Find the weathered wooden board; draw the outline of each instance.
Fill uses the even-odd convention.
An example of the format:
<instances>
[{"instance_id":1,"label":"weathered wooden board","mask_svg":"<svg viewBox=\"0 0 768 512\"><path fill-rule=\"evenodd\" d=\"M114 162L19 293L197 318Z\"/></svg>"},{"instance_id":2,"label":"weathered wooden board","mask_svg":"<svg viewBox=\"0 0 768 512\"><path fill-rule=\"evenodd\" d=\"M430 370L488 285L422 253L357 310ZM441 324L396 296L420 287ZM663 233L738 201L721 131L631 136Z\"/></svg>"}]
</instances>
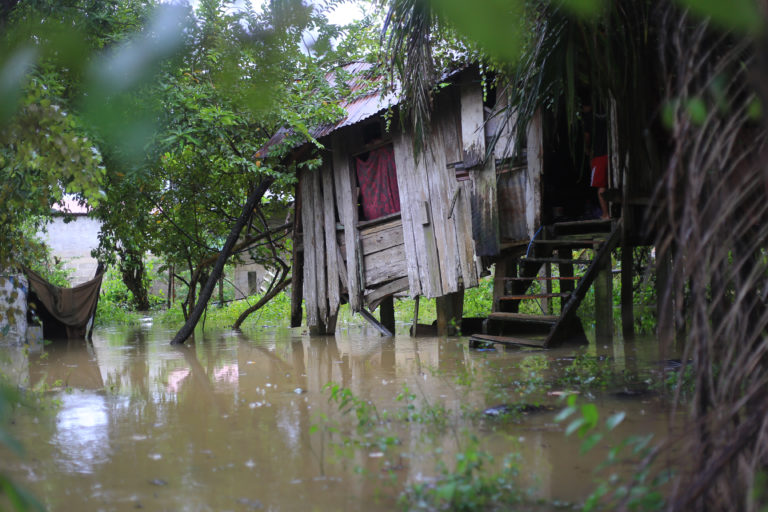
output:
<instances>
[{"instance_id":1,"label":"weathered wooden board","mask_svg":"<svg viewBox=\"0 0 768 512\"><path fill-rule=\"evenodd\" d=\"M365 272L365 286L370 287L398 278L407 276L407 266L405 249L404 245L400 245L369 255L364 258Z\"/></svg>"},{"instance_id":2,"label":"weathered wooden board","mask_svg":"<svg viewBox=\"0 0 768 512\"><path fill-rule=\"evenodd\" d=\"M538 110L529 124L527 131L527 163L525 191L526 204L525 208L526 222L529 238L533 238L536 232L541 225L543 158L543 123L541 111Z\"/></svg>"},{"instance_id":3,"label":"weathered wooden board","mask_svg":"<svg viewBox=\"0 0 768 512\"><path fill-rule=\"evenodd\" d=\"M360 236L362 244L363 255L365 256L397 245L402 245L404 242L403 225L399 219L382 226L377 226L360 230Z\"/></svg>"},{"instance_id":4,"label":"weathered wooden board","mask_svg":"<svg viewBox=\"0 0 768 512\"><path fill-rule=\"evenodd\" d=\"M511 158L515 155L515 134L513 128L516 123L517 113L508 111L508 89L511 85L505 87L497 86L497 100L489 119L486 120L486 141L492 140L495 142L493 151L495 159L500 160Z\"/></svg>"},{"instance_id":5,"label":"weathered wooden board","mask_svg":"<svg viewBox=\"0 0 768 512\"><path fill-rule=\"evenodd\" d=\"M486 147L485 143L484 112L482 89L472 74L466 73L462 79L461 90L461 119L464 154L464 166L474 169L469 172L472 183L472 202L471 206L473 237L476 243L475 250L479 256L496 256L500 249L495 163L493 158L485 158Z\"/></svg>"},{"instance_id":6,"label":"weathered wooden board","mask_svg":"<svg viewBox=\"0 0 768 512\"><path fill-rule=\"evenodd\" d=\"M527 240L529 237L526 219L526 200L525 196L526 184L526 173L524 168L518 168L500 175L497 181L500 218L500 235L502 240Z\"/></svg>"},{"instance_id":7,"label":"weathered wooden board","mask_svg":"<svg viewBox=\"0 0 768 512\"><path fill-rule=\"evenodd\" d=\"M456 236L453 224L448 218L450 203L458 183L449 171L446 164L442 138L443 125L449 122L450 117L450 107L442 108L446 102L440 101L437 105L433 114L433 123L429 146L425 149L422 159L425 166L423 173L429 188L430 205L434 221L432 224L439 261L442 294L458 291L458 279L459 263L456 245Z\"/></svg>"},{"instance_id":8,"label":"weathered wooden board","mask_svg":"<svg viewBox=\"0 0 768 512\"><path fill-rule=\"evenodd\" d=\"M462 155L465 168L470 169L480 167L486 160L485 156L486 150L484 131L483 93L477 76L473 73L463 73L460 91L461 127L462 143Z\"/></svg>"},{"instance_id":9,"label":"weathered wooden board","mask_svg":"<svg viewBox=\"0 0 768 512\"><path fill-rule=\"evenodd\" d=\"M314 227L315 219L313 214L314 206L314 195L312 189L312 176L308 170L300 173L299 185L301 193L304 258L304 295L308 326L316 326L318 322L317 293L317 281L316 268L317 270L315 232Z\"/></svg>"},{"instance_id":10,"label":"weathered wooden board","mask_svg":"<svg viewBox=\"0 0 768 512\"><path fill-rule=\"evenodd\" d=\"M293 239L292 262L291 264L293 279L291 286L291 314L290 327L300 327L302 322L303 313L302 302L303 304L304 273L304 259L303 248L299 250L299 246L303 244L299 233L302 225L302 213L300 181L295 186L295 194L296 198L295 207L295 213L292 235Z\"/></svg>"},{"instance_id":11,"label":"weathered wooden board","mask_svg":"<svg viewBox=\"0 0 768 512\"><path fill-rule=\"evenodd\" d=\"M413 153L412 139L399 131L394 138L394 149L400 195L404 240L409 268L410 292L412 296L424 294L428 297L434 297L442 294L439 263L431 223L423 226L421 217L418 213L425 203L429 204L428 188L424 183L423 154L417 162Z\"/></svg>"},{"instance_id":12,"label":"weathered wooden board","mask_svg":"<svg viewBox=\"0 0 768 512\"><path fill-rule=\"evenodd\" d=\"M409 283L407 277L403 277L381 286L371 291L365 295L365 299L368 306L371 310L375 309L383 298L390 296L394 294L408 289Z\"/></svg>"},{"instance_id":13,"label":"weathered wooden board","mask_svg":"<svg viewBox=\"0 0 768 512\"><path fill-rule=\"evenodd\" d=\"M317 305L319 320L318 324L321 333L325 333L325 327L328 323L328 303L326 274L327 269L326 265L324 214L323 215L324 201L321 186L321 177L319 171L308 171L312 178L313 210L311 214L313 218L312 225L314 229L314 249L316 269L316 283Z\"/></svg>"},{"instance_id":14,"label":"weathered wooden board","mask_svg":"<svg viewBox=\"0 0 768 512\"><path fill-rule=\"evenodd\" d=\"M443 171L444 181L453 191L456 198L453 208L448 214L453 225L458 258L459 274L465 288L476 286L480 272L479 260L475 260L475 245L472 235L472 222L471 207L472 185L470 181L457 182L453 173L449 168ZM461 114L457 108L458 98L451 97L449 105L443 107L447 114L440 127L443 148L447 162L454 162L461 158Z\"/></svg>"},{"instance_id":15,"label":"weathered wooden board","mask_svg":"<svg viewBox=\"0 0 768 512\"><path fill-rule=\"evenodd\" d=\"M329 324L337 316L340 303L338 248L336 238L336 217L334 203L333 170L330 162L324 162L321 171L323 202L324 234L327 268L327 295Z\"/></svg>"},{"instance_id":16,"label":"weathered wooden board","mask_svg":"<svg viewBox=\"0 0 768 512\"><path fill-rule=\"evenodd\" d=\"M334 175L335 179L336 201L340 220L344 227L345 256L347 275L347 286L350 308L354 311L358 311L363 307L362 294L362 285L359 278L358 260L357 227L358 216L357 209L357 192L353 188L356 181L347 150L346 140L343 131L334 133L332 138Z\"/></svg>"}]
</instances>

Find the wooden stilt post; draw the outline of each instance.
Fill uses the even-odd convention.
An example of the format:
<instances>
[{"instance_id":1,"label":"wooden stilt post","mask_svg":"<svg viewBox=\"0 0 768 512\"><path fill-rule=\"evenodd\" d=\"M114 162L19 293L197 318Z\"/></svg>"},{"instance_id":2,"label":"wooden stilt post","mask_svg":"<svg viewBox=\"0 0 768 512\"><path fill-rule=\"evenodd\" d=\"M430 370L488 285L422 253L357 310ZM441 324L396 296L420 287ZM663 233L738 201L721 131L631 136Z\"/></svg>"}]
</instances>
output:
<instances>
[{"instance_id":1,"label":"wooden stilt post","mask_svg":"<svg viewBox=\"0 0 768 512\"><path fill-rule=\"evenodd\" d=\"M545 294L552 294L552 268L551 263L546 263L544 266L544 272ZM552 314L553 308L553 301L548 298L542 298L543 305L542 303L545 314Z\"/></svg>"},{"instance_id":2,"label":"wooden stilt post","mask_svg":"<svg viewBox=\"0 0 768 512\"><path fill-rule=\"evenodd\" d=\"M634 336L633 293L633 277L634 271L632 254L634 249L628 243L624 243L622 247L621 256L621 308L622 330L623 337L625 341L632 340Z\"/></svg>"},{"instance_id":3,"label":"wooden stilt post","mask_svg":"<svg viewBox=\"0 0 768 512\"><path fill-rule=\"evenodd\" d=\"M492 307L492 312L500 311L499 302L499 298L506 294L506 283L508 263L507 258L501 257L496 262L494 268L493 304Z\"/></svg>"},{"instance_id":4,"label":"wooden stilt post","mask_svg":"<svg viewBox=\"0 0 768 512\"><path fill-rule=\"evenodd\" d=\"M459 291L436 298L437 328L437 332L438 336L454 335L457 327L460 327L463 311L463 306L464 290Z\"/></svg>"},{"instance_id":5,"label":"wooden stilt post","mask_svg":"<svg viewBox=\"0 0 768 512\"><path fill-rule=\"evenodd\" d=\"M380 321L390 332L395 333L395 324L394 301L393 296L390 295L381 301L380 306L379 304Z\"/></svg>"},{"instance_id":6,"label":"wooden stilt post","mask_svg":"<svg viewBox=\"0 0 768 512\"><path fill-rule=\"evenodd\" d=\"M417 333L417 329L419 314L420 297L421 296L417 295L414 300L414 312L413 321L411 329L411 337L415 337Z\"/></svg>"},{"instance_id":7,"label":"wooden stilt post","mask_svg":"<svg viewBox=\"0 0 768 512\"><path fill-rule=\"evenodd\" d=\"M612 276L611 261L609 257L600 269L594 283L595 295L595 301L596 341L598 349L605 345L611 345L613 332L612 295Z\"/></svg>"},{"instance_id":8,"label":"wooden stilt post","mask_svg":"<svg viewBox=\"0 0 768 512\"><path fill-rule=\"evenodd\" d=\"M663 254L656 254L656 284L657 306L657 334L662 352L668 347L673 338L674 333L673 318L673 298L669 292L669 286L671 266L671 257L668 251Z\"/></svg>"},{"instance_id":9,"label":"wooden stilt post","mask_svg":"<svg viewBox=\"0 0 768 512\"><path fill-rule=\"evenodd\" d=\"M559 264L559 273L560 277L570 278L574 276L574 269L573 264ZM574 281L570 279L559 279L560 291L562 293L572 293L574 290ZM572 259L572 250L569 248L560 248L557 253L557 257L560 259ZM570 297L564 297L560 299L561 311L562 311Z\"/></svg>"}]
</instances>

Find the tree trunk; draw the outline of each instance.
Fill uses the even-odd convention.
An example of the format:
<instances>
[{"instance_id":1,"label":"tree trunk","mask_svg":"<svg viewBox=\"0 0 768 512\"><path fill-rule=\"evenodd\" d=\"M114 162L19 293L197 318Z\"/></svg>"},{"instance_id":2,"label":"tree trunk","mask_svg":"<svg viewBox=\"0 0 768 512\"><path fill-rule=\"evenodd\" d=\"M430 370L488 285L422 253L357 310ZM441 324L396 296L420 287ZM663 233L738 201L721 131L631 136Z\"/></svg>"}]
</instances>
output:
<instances>
[{"instance_id":1,"label":"tree trunk","mask_svg":"<svg viewBox=\"0 0 768 512\"><path fill-rule=\"evenodd\" d=\"M255 207L274 180L272 177L263 177L251 193L239 217L232 228L212 270L189 317L173 339L170 344L182 344L192 335L197 324L204 311L213 292L218 280L222 273L226 262L230 255L238 239L243 228L247 223Z\"/></svg>"},{"instance_id":2,"label":"tree trunk","mask_svg":"<svg viewBox=\"0 0 768 512\"><path fill-rule=\"evenodd\" d=\"M145 275L145 268L141 254L136 254L130 251L125 251L121 256L121 260L119 266L123 281L127 288L133 295L133 302L136 309L140 311L146 311L150 309L146 284L144 279Z\"/></svg>"},{"instance_id":3,"label":"tree trunk","mask_svg":"<svg viewBox=\"0 0 768 512\"><path fill-rule=\"evenodd\" d=\"M255 304L244 311L237 319L233 325L233 329L239 329L242 324L247 318L248 316L262 307L283 290L291 283L292 279L289 277L276 285L275 287L266 294Z\"/></svg>"}]
</instances>

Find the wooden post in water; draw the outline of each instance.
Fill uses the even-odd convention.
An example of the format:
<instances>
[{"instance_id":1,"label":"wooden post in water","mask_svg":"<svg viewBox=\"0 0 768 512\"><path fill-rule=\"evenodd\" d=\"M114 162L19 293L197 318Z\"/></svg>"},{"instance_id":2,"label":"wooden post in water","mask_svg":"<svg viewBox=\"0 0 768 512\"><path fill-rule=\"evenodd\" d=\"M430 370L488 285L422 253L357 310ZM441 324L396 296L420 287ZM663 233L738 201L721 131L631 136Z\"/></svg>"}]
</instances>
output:
<instances>
[{"instance_id":1,"label":"wooden post in water","mask_svg":"<svg viewBox=\"0 0 768 512\"><path fill-rule=\"evenodd\" d=\"M671 266L671 257L668 250L663 254L656 253L656 285L657 307L657 334L662 352L669 344L673 339L674 334L673 317L673 301L669 289Z\"/></svg>"},{"instance_id":2,"label":"wooden post in water","mask_svg":"<svg viewBox=\"0 0 768 512\"><path fill-rule=\"evenodd\" d=\"M411 329L411 336L414 337L417 335L417 329L419 314L420 297L421 296L417 295L414 300L414 312L413 321Z\"/></svg>"},{"instance_id":3,"label":"wooden post in water","mask_svg":"<svg viewBox=\"0 0 768 512\"><path fill-rule=\"evenodd\" d=\"M633 254L633 249L628 243L624 243L621 252L621 308L622 330L623 337L625 341L631 341L634 337L633 293L633 273L634 273L632 252Z\"/></svg>"},{"instance_id":4,"label":"wooden post in water","mask_svg":"<svg viewBox=\"0 0 768 512\"><path fill-rule=\"evenodd\" d=\"M600 269L594 283L595 297L595 318L596 326L595 331L597 348L599 349L604 345L611 345L613 332L612 297L612 275L611 260L610 256Z\"/></svg>"},{"instance_id":5,"label":"wooden post in water","mask_svg":"<svg viewBox=\"0 0 768 512\"><path fill-rule=\"evenodd\" d=\"M506 294L506 283L508 263L507 258L501 257L495 262L494 271L493 300L492 309L493 312L500 311L500 298Z\"/></svg>"},{"instance_id":6,"label":"wooden post in water","mask_svg":"<svg viewBox=\"0 0 768 512\"><path fill-rule=\"evenodd\" d=\"M394 301L393 296L391 295L382 300L379 306L380 321L390 332L395 333L395 324Z\"/></svg>"},{"instance_id":7,"label":"wooden post in water","mask_svg":"<svg viewBox=\"0 0 768 512\"><path fill-rule=\"evenodd\" d=\"M574 276L574 268L573 264L559 264L559 277L570 278ZM572 293L575 288L573 280L569 279L559 279L560 293ZM569 248L559 248L557 252L557 257L560 259L572 259L572 250ZM570 297L561 297L560 302L561 307L559 311L562 311L567 303Z\"/></svg>"},{"instance_id":8,"label":"wooden post in water","mask_svg":"<svg viewBox=\"0 0 768 512\"><path fill-rule=\"evenodd\" d=\"M437 335L442 336L453 335L460 326L463 313L463 307L464 291L462 290L436 298L437 328Z\"/></svg>"},{"instance_id":9,"label":"wooden post in water","mask_svg":"<svg viewBox=\"0 0 768 512\"><path fill-rule=\"evenodd\" d=\"M545 294L552 294L552 267L551 263L545 263L544 267L545 287ZM542 304L545 314L552 314L553 310L553 300L548 298L543 298L542 300L543 304Z\"/></svg>"}]
</instances>

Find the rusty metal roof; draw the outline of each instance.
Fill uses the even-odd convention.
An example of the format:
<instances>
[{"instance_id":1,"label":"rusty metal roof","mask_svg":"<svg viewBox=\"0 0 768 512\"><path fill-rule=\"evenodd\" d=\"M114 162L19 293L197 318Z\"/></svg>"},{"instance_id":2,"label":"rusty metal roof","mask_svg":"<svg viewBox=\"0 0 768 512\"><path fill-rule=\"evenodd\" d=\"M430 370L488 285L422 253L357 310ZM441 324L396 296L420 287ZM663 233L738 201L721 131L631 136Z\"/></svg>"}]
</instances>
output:
<instances>
[{"instance_id":1,"label":"rusty metal roof","mask_svg":"<svg viewBox=\"0 0 768 512\"><path fill-rule=\"evenodd\" d=\"M371 74L375 69L373 65L365 62L352 62L339 69L350 76L349 84L351 91L350 99L341 102L340 106L347 111L347 116L336 123L323 126L312 132L316 138L327 135L340 128L358 123L388 108L397 104L397 95L392 92L382 95L383 76L379 73ZM340 74L338 69L327 74L326 79L334 86ZM354 93L360 91L359 96Z\"/></svg>"},{"instance_id":2,"label":"rusty metal roof","mask_svg":"<svg viewBox=\"0 0 768 512\"><path fill-rule=\"evenodd\" d=\"M330 85L336 85L338 78L346 78L346 82L352 93L349 98L340 102L339 106L346 110L346 116L337 122L325 124L310 130L310 134L316 139L329 135L338 129L356 124L398 104L399 84L395 84L394 88L382 96L382 89L384 85L384 76L375 65L365 62L352 62L327 73L326 78ZM268 153L270 147L278 143L290 134L286 128L281 128L255 156L262 157ZM445 80L455 75L467 67L467 63L445 74L439 80ZM306 142L300 142L293 147L299 147Z\"/></svg>"},{"instance_id":3,"label":"rusty metal roof","mask_svg":"<svg viewBox=\"0 0 768 512\"><path fill-rule=\"evenodd\" d=\"M340 101L339 106L346 111L346 116L334 123L325 124L310 130L311 135L316 139L326 136L343 127L350 126L365 120L386 109L397 104L397 96L396 92L390 92L382 96L381 92L384 81L383 75L377 71L374 65L366 62L352 62L327 73L325 78L332 87L341 79L345 80L350 89L351 93L347 100ZM290 133L287 129L281 128L256 155L263 156L268 152L269 148L283 140ZM298 143L297 147L305 143Z\"/></svg>"}]
</instances>

